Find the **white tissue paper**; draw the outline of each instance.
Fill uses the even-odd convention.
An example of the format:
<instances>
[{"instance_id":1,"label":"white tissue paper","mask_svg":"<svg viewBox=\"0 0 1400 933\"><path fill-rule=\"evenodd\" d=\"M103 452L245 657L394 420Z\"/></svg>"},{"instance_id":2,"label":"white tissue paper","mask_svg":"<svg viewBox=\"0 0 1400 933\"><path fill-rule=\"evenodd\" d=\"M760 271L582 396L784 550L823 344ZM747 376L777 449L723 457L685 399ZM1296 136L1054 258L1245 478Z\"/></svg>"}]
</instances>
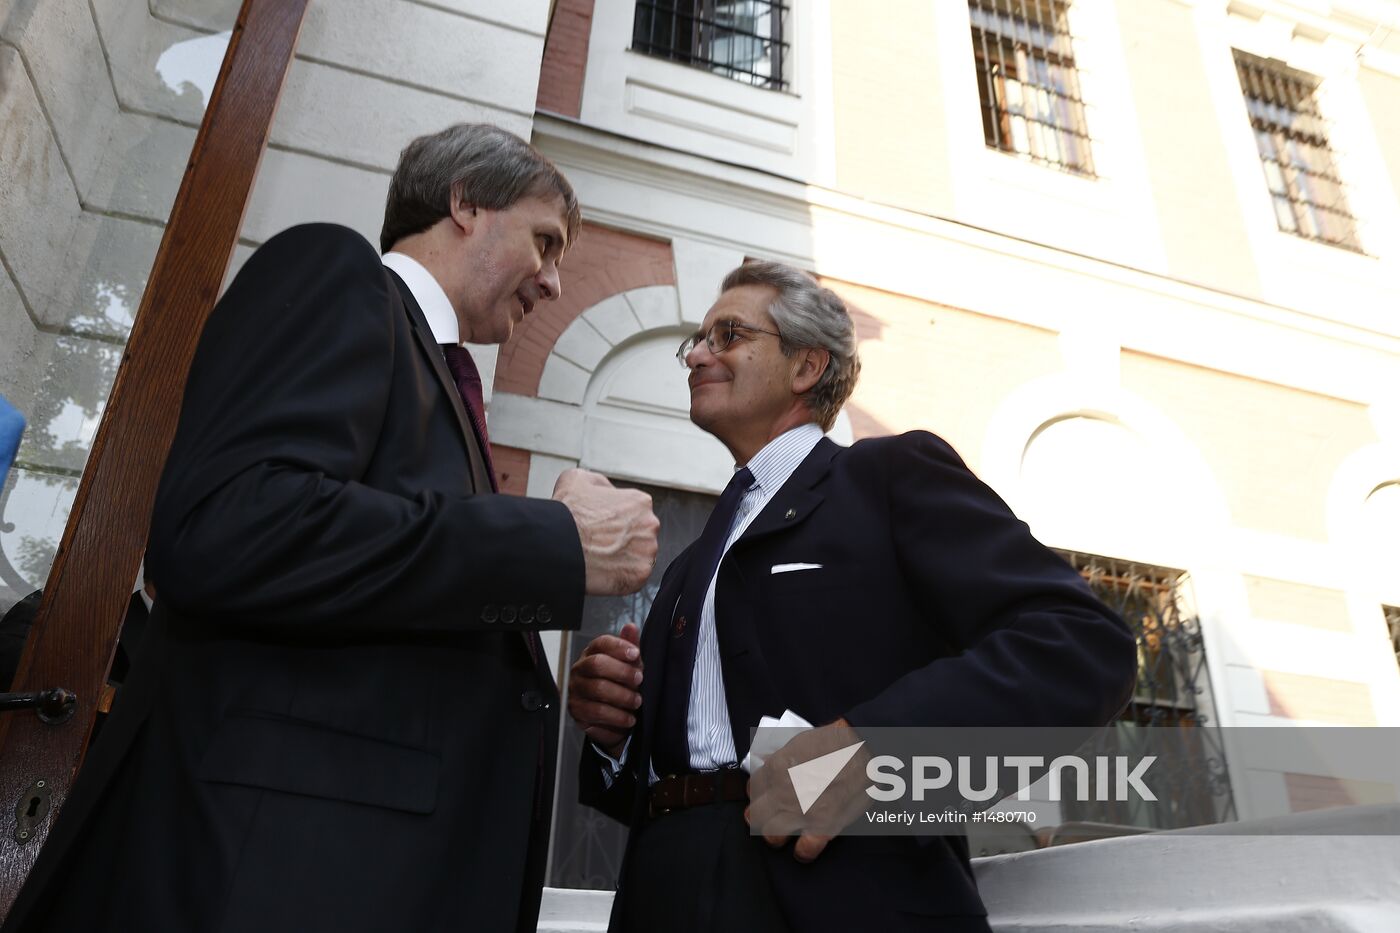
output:
<instances>
[{"instance_id":1,"label":"white tissue paper","mask_svg":"<svg viewBox=\"0 0 1400 933\"><path fill-rule=\"evenodd\" d=\"M744 771L752 774L762 767L766 758L774 753L792 738L793 732L777 732L764 730L775 727L791 730L803 730L813 728L812 724L802 717L790 710L786 710L779 719L764 715L760 720L753 744L741 764Z\"/></svg>"}]
</instances>

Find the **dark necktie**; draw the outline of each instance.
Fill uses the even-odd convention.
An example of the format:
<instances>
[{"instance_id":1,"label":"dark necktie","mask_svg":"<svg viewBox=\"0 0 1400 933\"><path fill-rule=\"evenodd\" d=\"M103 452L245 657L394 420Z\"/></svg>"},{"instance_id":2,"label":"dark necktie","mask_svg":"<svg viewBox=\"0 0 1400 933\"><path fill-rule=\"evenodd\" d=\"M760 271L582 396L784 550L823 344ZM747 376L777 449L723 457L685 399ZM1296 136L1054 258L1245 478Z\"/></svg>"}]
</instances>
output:
<instances>
[{"instance_id":1,"label":"dark necktie","mask_svg":"<svg viewBox=\"0 0 1400 933\"><path fill-rule=\"evenodd\" d=\"M498 482L492 461L491 450L486 428L482 382L479 372L469 352L457 344L443 344L442 349L459 394L462 398L485 460L493 492L498 490Z\"/></svg>"},{"instance_id":2,"label":"dark necktie","mask_svg":"<svg viewBox=\"0 0 1400 933\"><path fill-rule=\"evenodd\" d=\"M720 497L693 550L683 588L673 618L657 715L653 759L658 774L663 775L688 772L690 768L687 730L688 710L702 611L706 594L722 558L737 510L743 495L754 482L752 474L746 467L737 470Z\"/></svg>"},{"instance_id":3,"label":"dark necktie","mask_svg":"<svg viewBox=\"0 0 1400 933\"><path fill-rule=\"evenodd\" d=\"M479 372L469 352L457 344L442 344L442 349L459 394L465 406L485 460L493 493L499 491L497 478L492 462L491 451L485 425L483 391ZM542 656L542 647L535 632L524 632L524 638L532 660L538 666Z\"/></svg>"}]
</instances>

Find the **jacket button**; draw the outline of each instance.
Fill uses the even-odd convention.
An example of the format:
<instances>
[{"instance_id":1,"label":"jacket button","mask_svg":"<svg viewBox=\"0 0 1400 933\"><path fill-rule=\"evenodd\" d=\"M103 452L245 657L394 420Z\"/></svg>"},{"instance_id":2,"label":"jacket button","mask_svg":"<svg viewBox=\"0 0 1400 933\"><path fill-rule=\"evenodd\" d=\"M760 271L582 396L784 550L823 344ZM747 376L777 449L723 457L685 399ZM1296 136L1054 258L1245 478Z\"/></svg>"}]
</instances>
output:
<instances>
[{"instance_id":1,"label":"jacket button","mask_svg":"<svg viewBox=\"0 0 1400 933\"><path fill-rule=\"evenodd\" d=\"M541 604L536 611L536 619L540 625L548 624L552 620L552 615L547 605Z\"/></svg>"},{"instance_id":2,"label":"jacket button","mask_svg":"<svg viewBox=\"0 0 1400 933\"><path fill-rule=\"evenodd\" d=\"M536 617L534 607L529 605L525 605L520 607L518 615L519 623L527 625L533 623Z\"/></svg>"},{"instance_id":3,"label":"jacket button","mask_svg":"<svg viewBox=\"0 0 1400 933\"><path fill-rule=\"evenodd\" d=\"M508 624L515 623L517 616L517 611L515 606L505 606L501 608L500 617L502 622Z\"/></svg>"},{"instance_id":4,"label":"jacket button","mask_svg":"<svg viewBox=\"0 0 1400 933\"><path fill-rule=\"evenodd\" d=\"M544 706L544 701L542 696L537 690L526 690L521 695L520 700L522 708L528 712L534 712Z\"/></svg>"},{"instance_id":5,"label":"jacket button","mask_svg":"<svg viewBox=\"0 0 1400 933\"><path fill-rule=\"evenodd\" d=\"M488 624L493 624L498 621L499 615L497 608L493 605L488 605L482 608L481 617L482 621Z\"/></svg>"}]
</instances>

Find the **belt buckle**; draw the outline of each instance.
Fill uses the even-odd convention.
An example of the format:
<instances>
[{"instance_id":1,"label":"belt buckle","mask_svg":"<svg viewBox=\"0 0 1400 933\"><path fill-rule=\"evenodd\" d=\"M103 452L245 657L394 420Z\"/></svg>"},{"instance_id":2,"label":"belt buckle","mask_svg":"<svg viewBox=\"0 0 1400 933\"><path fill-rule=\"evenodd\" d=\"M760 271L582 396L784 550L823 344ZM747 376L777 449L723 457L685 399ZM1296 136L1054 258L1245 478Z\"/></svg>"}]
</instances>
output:
<instances>
[{"instance_id":1,"label":"belt buckle","mask_svg":"<svg viewBox=\"0 0 1400 933\"><path fill-rule=\"evenodd\" d=\"M660 778L649 796L648 805L648 814L650 819L656 819L669 813L678 807L658 802L656 791L659 788L669 788L672 782L678 780L678 775L669 774Z\"/></svg>"}]
</instances>

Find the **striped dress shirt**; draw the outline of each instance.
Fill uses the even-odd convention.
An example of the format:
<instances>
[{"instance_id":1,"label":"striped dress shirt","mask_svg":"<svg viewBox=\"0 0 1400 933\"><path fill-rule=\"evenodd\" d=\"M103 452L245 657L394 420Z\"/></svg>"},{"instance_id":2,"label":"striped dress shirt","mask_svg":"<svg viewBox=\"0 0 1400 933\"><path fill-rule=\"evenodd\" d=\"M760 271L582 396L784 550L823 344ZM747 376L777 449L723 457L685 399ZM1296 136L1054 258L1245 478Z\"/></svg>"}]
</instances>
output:
<instances>
[{"instance_id":1,"label":"striped dress shirt","mask_svg":"<svg viewBox=\"0 0 1400 933\"><path fill-rule=\"evenodd\" d=\"M710 580L702 608L687 720L687 734L690 767L698 772L736 765L738 758L733 739L725 694L716 629L714 597L716 576ZM811 452L823 436L821 428L813 422L789 430L769 442L746 465L755 479L741 498L724 547L724 555ZM605 783L609 786L625 765L630 738L618 759L613 759L595 745L595 749L605 761ZM650 781L655 783L657 776L653 766L650 770Z\"/></svg>"}]
</instances>

